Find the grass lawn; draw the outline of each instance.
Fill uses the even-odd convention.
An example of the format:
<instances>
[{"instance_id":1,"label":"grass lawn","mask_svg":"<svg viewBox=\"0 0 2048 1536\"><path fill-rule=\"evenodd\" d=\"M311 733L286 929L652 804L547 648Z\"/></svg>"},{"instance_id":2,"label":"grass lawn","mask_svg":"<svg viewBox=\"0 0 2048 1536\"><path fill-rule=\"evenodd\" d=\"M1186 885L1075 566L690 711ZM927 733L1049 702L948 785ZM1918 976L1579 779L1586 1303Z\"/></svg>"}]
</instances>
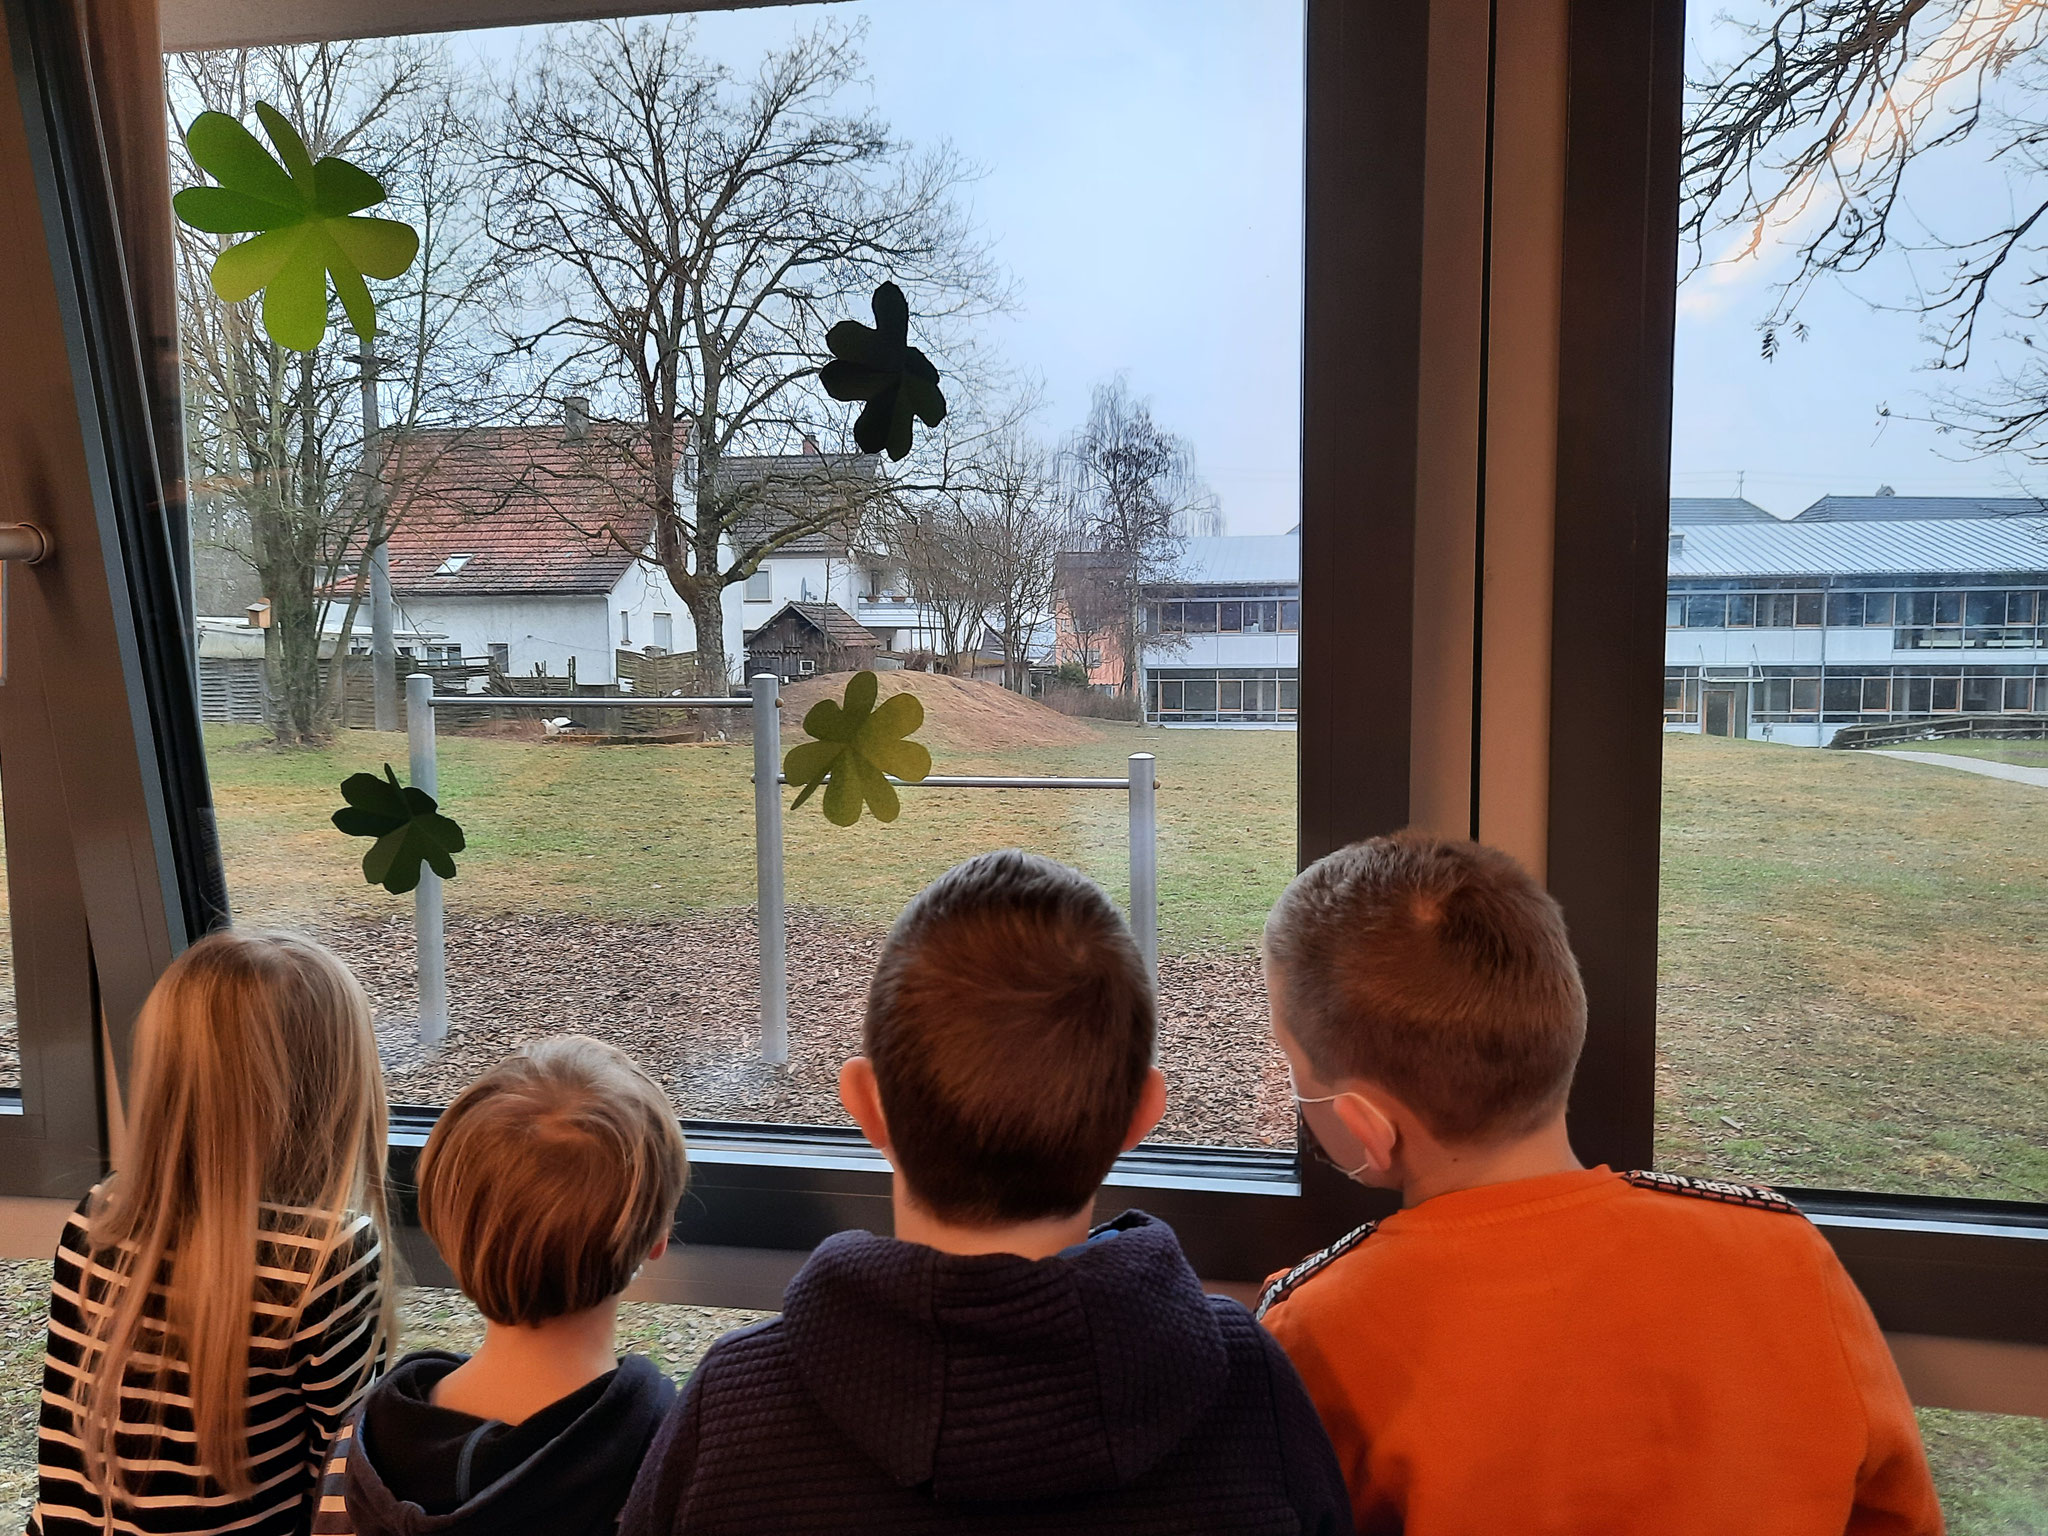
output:
<instances>
[{"instance_id":1,"label":"grass lawn","mask_svg":"<svg viewBox=\"0 0 2048 1536\"><path fill-rule=\"evenodd\" d=\"M2048 790L1879 757L1674 734L1666 739L1660 1031L1660 1164L1684 1171L1747 1175L1780 1183L2041 1200L2048 1197L2048 868L2042 837Z\"/></svg>"},{"instance_id":2,"label":"grass lawn","mask_svg":"<svg viewBox=\"0 0 2048 1536\"><path fill-rule=\"evenodd\" d=\"M590 747L444 735L437 748L442 797L464 825L470 845L447 901L477 911L561 911L640 916L691 908L752 906L754 898L751 748L744 744ZM1252 946L1266 911L1293 872L1294 735L1284 732L1171 731L1105 724L1089 745L940 755L936 773L1122 777L1134 750L1158 756L1163 941L1171 950ZM1091 872L1121 901L1127 897L1127 799L1117 791L906 790L900 820L839 829L825 822L815 800L786 820L787 899L887 923L937 873L977 851L1022 844ZM328 823L347 773L407 761L403 737L350 731L327 751L275 753L255 727L207 726L209 756L231 891L239 916L285 920L337 908L387 914L396 900L364 885L356 862L368 844L343 839Z\"/></svg>"}]
</instances>

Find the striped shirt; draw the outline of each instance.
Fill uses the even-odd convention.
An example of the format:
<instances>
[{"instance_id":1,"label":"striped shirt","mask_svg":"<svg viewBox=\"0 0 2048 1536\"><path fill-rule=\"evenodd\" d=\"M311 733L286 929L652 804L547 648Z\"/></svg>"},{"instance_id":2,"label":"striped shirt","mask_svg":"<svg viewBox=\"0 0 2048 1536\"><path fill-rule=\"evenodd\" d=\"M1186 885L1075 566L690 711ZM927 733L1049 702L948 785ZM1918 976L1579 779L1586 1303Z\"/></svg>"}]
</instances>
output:
<instances>
[{"instance_id":1,"label":"striped shirt","mask_svg":"<svg viewBox=\"0 0 2048 1536\"><path fill-rule=\"evenodd\" d=\"M30 1531L45 1536L123 1533L127 1536L295 1536L307 1530L328 1448L384 1362L378 1335L383 1259L375 1224L353 1212L337 1224L330 1215L265 1204L258 1211L257 1295L253 1298L247 1425L251 1497L234 1498L198 1465L187 1371L173 1359L159 1379L154 1368L162 1345L163 1290L156 1285L122 1403L122 1423L136 1432L117 1434L115 1450L133 1491L108 1505L88 1476L72 1407L88 1395L82 1361L91 1337L87 1319L110 1310L124 1281L90 1251L87 1216L97 1190L68 1218L55 1259L39 1435L39 1487Z\"/></svg>"}]
</instances>

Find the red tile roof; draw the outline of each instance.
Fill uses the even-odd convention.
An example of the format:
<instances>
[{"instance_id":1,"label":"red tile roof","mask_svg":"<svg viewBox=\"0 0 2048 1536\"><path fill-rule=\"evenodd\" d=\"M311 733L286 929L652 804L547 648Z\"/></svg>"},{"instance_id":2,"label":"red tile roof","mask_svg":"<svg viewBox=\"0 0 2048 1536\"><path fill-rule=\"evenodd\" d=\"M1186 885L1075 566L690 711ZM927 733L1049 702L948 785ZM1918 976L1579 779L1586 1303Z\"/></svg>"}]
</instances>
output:
<instances>
[{"instance_id":1,"label":"red tile roof","mask_svg":"<svg viewBox=\"0 0 2048 1536\"><path fill-rule=\"evenodd\" d=\"M389 542L393 592L408 597L609 593L647 545L654 521L644 490L646 470L637 462L626 435L595 422L584 439L568 440L561 425L413 431L392 444L395 526ZM439 574L459 556L467 556L451 574Z\"/></svg>"}]
</instances>

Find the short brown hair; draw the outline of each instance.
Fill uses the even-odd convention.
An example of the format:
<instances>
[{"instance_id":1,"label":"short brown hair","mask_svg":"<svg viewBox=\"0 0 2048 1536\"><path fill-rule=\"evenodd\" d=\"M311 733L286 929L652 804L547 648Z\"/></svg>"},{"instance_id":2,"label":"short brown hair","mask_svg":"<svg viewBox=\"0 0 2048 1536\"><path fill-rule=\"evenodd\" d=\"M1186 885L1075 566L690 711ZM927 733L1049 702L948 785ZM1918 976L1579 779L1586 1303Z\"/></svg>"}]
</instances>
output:
<instances>
[{"instance_id":1,"label":"short brown hair","mask_svg":"<svg viewBox=\"0 0 2048 1536\"><path fill-rule=\"evenodd\" d=\"M470 1084L438 1119L419 1162L419 1218L464 1292L491 1322L528 1326L593 1307L622 1291L671 1224L688 1177L686 1147L672 1110L656 1084L619 1049L590 1037L570 1035L540 1041L498 1063Z\"/></svg>"},{"instance_id":2,"label":"short brown hair","mask_svg":"<svg viewBox=\"0 0 2048 1536\"><path fill-rule=\"evenodd\" d=\"M920 1203L947 1221L984 1226L1067 1215L1087 1206L1121 1149L1152 1061L1155 1033L1154 992L1127 926L1100 887L1076 870L1017 849L971 858L940 877L910 903L891 931L869 992L864 1035L899 1169Z\"/></svg>"},{"instance_id":3,"label":"short brown hair","mask_svg":"<svg viewBox=\"0 0 2048 1536\"><path fill-rule=\"evenodd\" d=\"M1484 1142L1530 1131L1564 1104L1584 1037L1587 1005L1558 904L1512 858L1477 844L1405 832L1352 844L1309 866L1286 889L1265 925L1265 953L1293 1035L1318 1075L1329 1081L1363 1079L1382 1085L1416 1112L1434 1135L1448 1142Z\"/></svg>"}]
</instances>

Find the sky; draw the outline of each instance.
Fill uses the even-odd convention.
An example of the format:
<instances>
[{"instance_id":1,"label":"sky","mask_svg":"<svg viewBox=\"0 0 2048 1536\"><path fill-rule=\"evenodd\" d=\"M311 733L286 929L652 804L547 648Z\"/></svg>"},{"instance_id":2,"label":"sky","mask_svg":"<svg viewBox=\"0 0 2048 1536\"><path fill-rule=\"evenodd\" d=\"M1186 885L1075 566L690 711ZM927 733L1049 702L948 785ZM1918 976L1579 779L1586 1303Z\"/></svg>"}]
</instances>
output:
<instances>
[{"instance_id":1,"label":"sky","mask_svg":"<svg viewBox=\"0 0 2048 1536\"><path fill-rule=\"evenodd\" d=\"M1790 268L1790 243L1802 225L1775 230L1754 255L1737 258L1744 232L1723 232L1706 242L1707 262L1680 287L1675 347L1672 489L1677 495L1743 495L1775 514L1791 516L1823 494L1871 494L1886 484L1902 495L2023 495L2048 487L2048 475L2016 456L1988 458L1973 454L1963 439L1916 420L1951 386L1982 386L2017 355L2002 319L1986 328L1990 342L1965 376L1931 370L1926 321L1910 308L1915 294L1941 284L1945 258L1929 247L1960 234L1978 234L2000 227L2016 204L2003 169L1987 162L1988 142L1980 138L1944 151L1913 174L1896 231L1905 237L1902 249L1852 278L1825 279L1797 311L1807 338L1785 336L1775 359L1762 358L1758 326ZM1724 11L1693 6L1692 68L1725 53L1734 38ZM1958 104L1943 96L1933 103L1938 114Z\"/></svg>"},{"instance_id":2,"label":"sky","mask_svg":"<svg viewBox=\"0 0 2048 1536\"><path fill-rule=\"evenodd\" d=\"M1121 372L1161 425L1187 439L1233 533L1283 532L1298 520L1303 14L1301 0L1034 0L1031 6L932 0L863 0L698 15L697 47L746 76L766 53L822 20L866 24L867 100L901 137L921 146L947 141L983 171L964 197L1017 287L1016 310L987 322L986 338L1015 369L1041 382L1045 403L1033 429L1054 442L1084 420L1092 388ZM466 35L455 44L502 67L533 38L517 30Z\"/></svg>"},{"instance_id":3,"label":"sky","mask_svg":"<svg viewBox=\"0 0 2048 1536\"><path fill-rule=\"evenodd\" d=\"M1045 394L1034 430L1055 441L1082 421L1092 387L1118 373L1193 450L1233 533L1282 532L1298 519L1303 5L1297 0L1035 0L1029 9L997 0L855 0L849 3L706 12L696 18L698 47L741 72L821 19L864 25L868 80L856 91L913 145L948 142L983 171L964 197L1017 288L1016 310L986 323L985 340ZM1891 257L1849 282L1825 281L1800 307L1805 339L1787 335L1775 359L1762 357L1757 326L1787 270L1785 240L1768 237L1754 256L1729 260L1737 236L1716 235L1680 291L1675 353L1672 491L1680 495L1741 495L1785 517L1824 494L2029 494L2048 481L2024 460L1974 457L1963 441L1916 420L1952 377L1930 373L1922 318L1901 306L1939 271L1933 257ZM1903 227L1909 236L1991 227L2012 202L2003 174L1967 144L1914 182ZM1732 46L1727 8L1694 7L1694 69ZM534 35L501 30L457 40L502 68ZM1738 20L1771 0L1734 0Z\"/></svg>"}]
</instances>

